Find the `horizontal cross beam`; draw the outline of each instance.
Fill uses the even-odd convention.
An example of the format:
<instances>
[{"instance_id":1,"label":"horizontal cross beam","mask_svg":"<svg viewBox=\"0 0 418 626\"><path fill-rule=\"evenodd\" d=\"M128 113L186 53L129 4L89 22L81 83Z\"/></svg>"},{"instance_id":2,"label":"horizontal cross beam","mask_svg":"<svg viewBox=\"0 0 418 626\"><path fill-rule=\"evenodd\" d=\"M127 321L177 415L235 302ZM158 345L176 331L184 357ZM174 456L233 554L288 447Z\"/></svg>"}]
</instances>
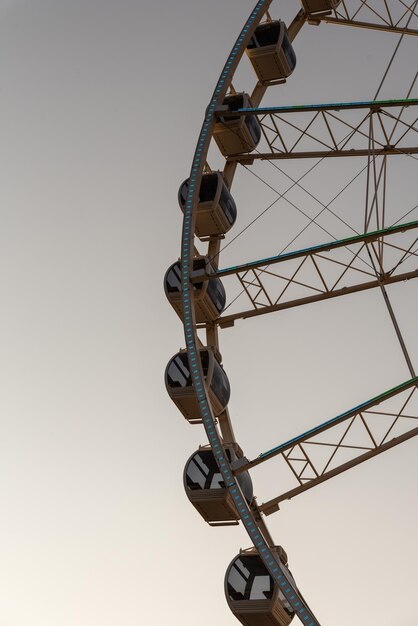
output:
<instances>
[{"instance_id":1,"label":"horizontal cross beam","mask_svg":"<svg viewBox=\"0 0 418 626\"><path fill-rule=\"evenodd\" d=\"M324 432L356 415L361 411L367 410L409 389L418 385L418 376L404 382L345 412L327 421L284 443L261 454L255 459L242 466L236 473L238 474L249 469L290 449L297 444L305 442L309 439Z\"/></svg>"},{"instance_id":2,"label":"horizontal cross beam","mask_svg":"<svg viewBox=\"0 0 418 626\"><path fill-rule=\"evenodd\" d=\"M226 106L220 106L214 115L221 115L227 125L228 117L247 116L251 115L257 117L264 137L257 149L249 153L228 156L226 161L232 163L250 164L257 160L339 157L373 157L393 155L418 155L417 98L377 100L355 102L322 103L302 105L243 108L233 112Z\"/></svg>"},{"instance_id":3,"label":"horizontal cross beam","mask_svg":"<svg viewBox=\"0 0 418 626\"><path fill-rule=\"evenodd\" d=\"M250 165L257 160L276 160L308 158L313 159L335 157L368 157L371 153L370 149L360 149L336 150L331 149L327 150L318 150L294 152L271 152L231 156L226 158L228 162L238 162L242 164ZM418 146L412 146L397 148L390 145L380 149L373 149L372 154L375 157L379 156L400 155L411 155L418 154Z\"/></svg>"},{"instance_id":4,"label":"horizontal cross beam","mask_svg":"<svg viewBox=\"0 0 418 626\"><path fill-rule=\"evenodd\" d=\"M418 277L418 269L412 271L403 273L395 276L391 275L387 275L374 280L330 291L325 291L317 294L263 307L258 309L250 309L235 314L227 315L220 317L217 322L221 328L233 326L235 321L239 319L245 319L278 311L342 296L371 289L412 279Z\"/></svg>"},{"instance_id":5,"label":"horizontal cross beam","mask_svg":"<svg viewBox=\"0 0 418 626\"><path fill-rule=\"evenodd\" d=\"M235 275L251 303L251 308L247 309L245 304L241 305L242 309L220 317L216 322L222 327L232 326L236 320L248 318L345 295L359 292L418 277L418 220L334 241L218 270L216 276L222 278ZM293 284L297 288L298 292L293 293L287 289ZM368 262L374 258L378 271ZM405 241L408 232L412 232L412 237ZM200 275L194 279L203 280Z\"/></svg>"},{"instance_id":6,"label":"horizontal cross beam","mask_svg":"<svg viewBox=\"0 0 418 626\"><path fill-rule=\"evenodd\" d=\"M401 35L418 35L417 25L418 17L415 3L411 0L396 0L376 2L372 0L362 0L356 3L352 0L337 2L334 9L325 9L321 12L307 14L306 18L309 24L318 25L322 22L339 25L390 32Z\"/></svg>"},{"instance_id":7,"label":"horizontal cross beam","mask_svg":"<svg viewBox=\"0 0 418 626\"><path fill-rule=\"evenodd\" d=\"M310 24L317 24L321 22L338 25L355 27L365 29L376 30L394 33L401 35L403 34L407 35L418 36L418 29L406 28L393 24L375 23L353 19L349 19L340 17L335 17L328 15L324 15L307 19Z\"/></svg>"},{"instance_id":8,"label":"horizontal cross beam","mask_svg":"<svg viewBox=\"0 0 418 626\"><path fill-rule=\"evenodd\" d=\"M383 237L418 228L418 221L413 221L366 233L307 248L262 259L231 267L218 270L216 274L220 277L237 274L253 269L262 267L267 265L269 266L289 260L313 255L317 253L324 252L362 242L367 243L373 242Z\"/></svg>"},{"instance_id":9,"label":"horizontal cross beam","mask_svg":"<svg viewBox=\"0 0 418 626\"><path fill-rule=\"evenodd\" d=\"M403 435L395 438L378 448L369 451L361 455L350 461L345 463L321 476L286 492L275 498L259 506L259 510L267 516L279 510L279 504L285 500L289 500L297 495L342 473L392 448L418 435L418 426Z\"/></svg>"},{"instance_id":10,"label":"horizontal cross beam","mask_svg":"<svg viewBox=\"0 0 418 626\"><path fill-rule=\"evenodd\" d=\"M323 111L331 111L369 109L375 111L381 110L383 108L418 106L418 99L412 98L410 99L374 100L368 101L343 102L331 103L322 103L298 105L241 108L236 111L225 110L222 106L222 117L257 115L297 113Z\"/></svg>"},{"instance_id":11,"label":"horizontal cross beam","mask_svg":"<svg viewBox=\"0 0 418 626\"><path fill-rule=\"evenodd\" d=\"M253 460L241 459L235 471L237 475L277 456L281 456L293 473L298 483L296 487L289 490L261 505L260 510L267 515L278 510L280 502L293 497L341 473L418 435L418 427L407 427L404 432L389 439L389 435L395 424L403 419L408 425L412 419L418 421L418 410L410 407L410 401L418 386L418 376L407 381L355 407L260 455ZM355 420L360 420L364 428L364 439L356 445L346 439ZM383 437L379 434L380 442L374 428L372 418L388 418L392 423ZM329 457L322 469L317 461L313 460L312 449L319 446L325 447ZM331 466L336 450L350 450L353 454L353 459ZM400 398L400 410L391 413L385 410L384 402L405 393L407 398ZM348 425L342 435L338 427L343 424ZM320 440L319 435L328 432L326 440ZM382 410L370 410L383 404ZM310 472L310 476L303 475L307 468ZM296 469L296 463L301 464L302 469Z\"/></svg>"}]
</instances>

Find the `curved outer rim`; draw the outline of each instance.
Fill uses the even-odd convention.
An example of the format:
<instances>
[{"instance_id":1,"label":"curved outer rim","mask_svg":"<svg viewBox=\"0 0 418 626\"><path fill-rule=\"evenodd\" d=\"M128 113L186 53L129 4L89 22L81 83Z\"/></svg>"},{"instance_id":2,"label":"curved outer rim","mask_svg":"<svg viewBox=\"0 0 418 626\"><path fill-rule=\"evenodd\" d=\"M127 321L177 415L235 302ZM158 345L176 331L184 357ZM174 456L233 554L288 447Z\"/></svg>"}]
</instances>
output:
<instances>
[{"instance_id":1,"label":"curved outer rim","mask_svg":"<svg viewBox=\"0 0 418 626\"><path fill-rule=\"evenodd\" d=\"M246 22L226 62L206 111L204 120L200 133L191 168L189 190L185 206L182 235L181 254L183 318L184 332L192 379L198 400L204 427L213 452L226 485L233 498L241 520L250 538L260 555L270 574L302 622L308 626L321 626L274 553L270 549L268 544L259 530L252 512L243 496L223 448L221 440L217 431L206 388L197 348L197 339L190 270L192 263L194 247L194 232L198 194L205 161L214 125L216 107L223 101L235 70L256 27L273 0L259 0Z\"/></svg>"}]
</instances>

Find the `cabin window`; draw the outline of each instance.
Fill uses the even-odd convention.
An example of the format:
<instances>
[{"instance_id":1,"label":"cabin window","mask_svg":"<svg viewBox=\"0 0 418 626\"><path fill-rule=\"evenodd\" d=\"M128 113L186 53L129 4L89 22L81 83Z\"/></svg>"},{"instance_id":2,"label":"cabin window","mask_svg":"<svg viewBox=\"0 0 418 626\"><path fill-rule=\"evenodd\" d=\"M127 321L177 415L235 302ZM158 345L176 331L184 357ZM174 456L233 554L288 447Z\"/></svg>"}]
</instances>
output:
<instances>
[{"instance_id":1,"label":"cabin window","mask_svg":"<svg viewBox=\"0 0 418 626\"><path fill-rule=\"evenodd\" d=\"M259 142L261 135L261 131L260 126L257 120L254 115L246 116L245 121L250 134L255 145ZM252 145L247 147L252 149Z\"/></svg>"},{"instance_id":2,"label":"cabin window","mask_svg":"<svg viewBox=\"0 0 418 626\"><path fill-rule=\"evenodd\" d=\"M243 494L246 499L248 503L251 503L253 496L253 487L251 478L248 472L244 472L238 476L238 481Z\"/></svg>"},{"instance_id":3,"label":"cabin window","mask_svg":"<svg viewBox=\"0 0 418 626\"><path fill-rule=\"evenodd\" d=\"M242 571L240 567L241 563L240 559L237 559L231 568L228 576L228 580L227 584L228 588L228 592L231 599L236 601L245 599L245 594L247 582L249 575L249 571Z\"/></svg>"},{"instance_id":4,"label":"cabin window","mask_svg":"<svg viewBox=\"0 0 418 626\"><path fill-rule=\"evenodd\" d=\"M172 388L189 387L192 385L192 381L188 361L188 357L186 352L183 352L176 355L171 361L167 370L167 379L168 385ZM203 351L200 353L204 378L206 378L208 372L209 362L209 356L208 351Z\"/></svg>"},{"instance_id":5,"label":"cabin window","mask_svg":"<svg viewBox=\"0 0 418 626\"><path fill-rule=\"evenodd\" d=\"M215 173L205 174L202 176L201 183L198 200L199 203L212 201L215 197L217 191L218 185L218 175L215 171ZM185 206L188 193L189 185L189 179L187 179L180 188L179 195L180 203L183 208Z\"/></svg>"},{"instance_id":6,"label":"cabin window","mask_svg":"<svg viewBox=\"0 0 418 626\"><path fill-rule=\"evenodd\" d=\"M180 353L172 360L168 368L167 375L168 382L169 386L173 388L186 387L191 386L192 382L189 368L188 363L187 353Z\"/></svg>"},{"instance_id":7,"label":"cabin window","mask_svg":"<svg viewBox=\"0 0 418 626\"><path fill-rule=\"evenodd\" d=\"M180 200L183 207L185 206L188 193L189 183L189 182L187 179L182 185L180 189Z\"/></svg>"},{"instance_id":8,"label":"cabin window","mask_svg":"<svg viewBox=\"0 0 418 626\"><path fill-rule=\"evenodd\" d=\"M218 173L212 173L203 175L200 188L199 195L199 201L200 203L212 201L215 197L217 191L218 185Z\"/></svg>"},{"instance_id":9,"label":"cabin window","mask_svg":"<svg viewBox=\"0 0 418 626\"><path fill-rule=\"evenodd\" d=\"M197 462L197 459L193 459L189 464L186 477L187 481L187 486L192 490L204 489L208 471L208 469L205 465L205 469L202 468L200 463Z\"/></svg>"},{"instance_id":10,"label":"cabin window","mask_svg":"<svg viewBox=\"0 0 418 626\"><path fill-rule=\"evenodd\" d=\"M235 95L228 96L224 99L223 104L228 106L231 111L235 111L241 108L244 108L244 99L243 94L237 94ZM217 117L216 121L224 122L226 123L230 121L239 120L240 116L238 115L236 116L228 116L227 118L221 117Z\"/></svg>"},{"instance_id":11,"label":"cabin window","mask_svg":"<svg viewBox=\"0 0 418 626\"><path fill-rule=\"evenodd\" d=\"M186 481L188 488L192 490L205 489L220 489L226 487L212 452L208 450L196 453L188 465L186 472Z\"/></svg>"},{"instance_id":12,"label":"cabin window","mask_svg":"<svg viewBox=\"0 0 418 626\"><path fill-rule=\"evenodd\" d=\"M217 397L221 405L225 408L228 403L230 395L230 389L229 382L226 375L224 371L217 361L215 359L213 373L211 383L211 388Z\"/></svg>"},{"instance_id":13,"label":"cabin window","mask_svg":"<svg viewBox=\"0 0 418 626\"><path fill-rule=\"evenodd\" d=\"M165 279L165 282L167 293L177 293L181 292L181 267L179 261L171 266L167 272ZM199 259L195 259L193 262L193 270L198 270L206 268L206 260L203 258ZM198 283L194 283L193 287L195 291L199 291L203 285L203 281ZM220 282L219 279L212 279L216 282ZM215 293L214 298L215 300Z\"/></svg>"},{"instance_id":14,"label":"cabin window","mask_svg":"<svg viewBox=\"0 0 418 626\"><path fill-rule=\"evenodd\" d=\"M206 378L208 373L209 365L209 352L206 350L200 351L200 355L203 372L204 377Z\"/></svg>"},{"instance_id":15,"label":"cabin window","mask_svg":"<svg viewBox=\"0 0 418 626\"><path fill-rule=\"evenodd\" d=\"M252 585L250 593L250 600L258 600L271 599L272 597L273 591L271 583L272 581L271 577L268 574L264 576L256 576Z\"/></svg>"},{"instance_id":16,"label":"cabin window","mask_svg":"<svg viewBox=\"0 0 418 626\"><path fill-rule=\"evenodd\" d=\"M181 291L181 275L180 264L176 263L171 267L166 276L166 287L168 293L177 293Z\"/></svg>"},{"instance_id":17,"label":"cabin window","mask_svg":"<svg viewBox=\"0 0 418 626\"><path fill-rule=\"evenodd\" d=\"M199 453L194 456L191 460L188 465L186 474L187 482L188 487L193 490L200 489L204 489L206 486L207 479L211 472L210 468L208 465L208 460L210 464L210 460L207 459L205 460L203 455Z\"/></svg>"},{"instance_id":18,"label":"cabin window","mask_svg":"<svg viewBox=\"0 0 418 626\"><path fill-rule=\"evenodd\" d=\"M235 203L231 195L223 184L220 199L220 205L228 221L232 225L235 221L237 212Z\"/></svg>"},{"instance_id":19,"label":"cabin window","mask_svg":"<svg viewBox=\"0 0 418 626\"><path fill-rule=\"evenodd\" d=\"M225 289L224 289L223 285L219 279L209 279L208 284L207 292L211 300L217 309L218 313L221 313L225 305L226 299Z\"/></svg>"},{"instance_id":20,"label":"cabin window","mask_svg":"<svg viewBox=\"0 0 418 626\"><path fill-rule=\"evenodd\" d=\"M296 56L293 48L287 35L286 33L283 40L282 47L283 51L290 68L292 70L295 68L296 64Z\"/></svg>"},{"instance_id":21,"label":"cabin window","mask_svg":"<svg viewBox=\"0 0 418 626\"><path fill-rule=\"evenodd\" d=\"M193 260L193 269L194 271L201 270L206 270L206 259L204 258L201 258ZM202 289L203 283L204 282L197 282L199 283L194 283L193 286L194 290L198 291Z\"/></svg>"},{"instance_id":22,"label":"cabin window","mask_svg":"<svg viewBox=\"0 0 418 626\"><path fill-rule=\"evenodd\" d=\"M229 572L227 581L228 593L232 600L264 600L272 598L274 589L274 582L259 556L242 556L235 560Z\"/></svg>"},{"instance_id":23,"label":"cabin window","mask_svg":"<svg viewBox=\"0 0 418 626\"><path fill-rule=\"evenodd\" d=\"M279 39L280 31L280 22L277 21L272 23L264 24L257 28L247 47L249 49L263 47L277 44Z\"/></svg>"}]
</instances>

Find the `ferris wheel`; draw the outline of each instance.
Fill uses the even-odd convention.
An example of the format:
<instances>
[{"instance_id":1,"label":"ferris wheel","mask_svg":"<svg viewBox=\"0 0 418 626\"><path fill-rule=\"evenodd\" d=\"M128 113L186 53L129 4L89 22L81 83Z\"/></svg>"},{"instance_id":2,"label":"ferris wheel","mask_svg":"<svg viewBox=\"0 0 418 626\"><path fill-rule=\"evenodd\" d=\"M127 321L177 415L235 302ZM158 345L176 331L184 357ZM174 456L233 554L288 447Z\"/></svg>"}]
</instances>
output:
<instances>
[{"instance_id":1,"label":"ferris wheel","mask_svg":"<svg viewBox=\"0 0 418 626\"><path fill-rule=\"evenodd\" d=\"M206 431L208 443L192 453L184 468L184 487L188 498L209 526L244 525L252 545L234 557L225 575L225 594L230 609L244 626L286 626L295 616L309 626L319 626L320 622L302 595L289 568L286 550L275 542L264 519L279 510L279 505L418 435L418 379L413 352L393 302L391 289L398 284L408 286L418 275L418 210L416 187L418 152L418 98L414 97L418 72L411 76L406 91L386 100L380 94L404 39L418 36L418 0L301 0L295 18L287 24L280 19L280 2L260 0L246 21L228 57L207 108L188 178L181 183L177 201L184 214L180 259L167 270L164 281L166 296L184 325L185 347L171 358L164 373L167 391L186 421ZM255 458L248 458L234 434L232 413L228 410L231 388L221 354L219 329L231 329L245 319L264 320L266 315L350 299L374 291L380 295L380 316L386 316L406 374L368 397L354 397L350 407L282 443L274 442ZM280 88L298 71L295 39L304 26L324 23L394 33L398 38L382 77L371 97L357 101L280 105ZM281 212L280 251L264 250L262 258L249 258L229 266L221 263L230 245L281 204L298 215L297 227L286 232L286 211ZM235 231L240 208L235 191L241 171L268 190L267 200L250 215L247 223ZM255 499L252 472L259 466L267 467L274 458L287 472L286 487L261 504ZM334 195L324 202L317 187L309 188L309 182L322 169ZM240 71L247 57L252 73ZM391 186L394 177L403 194Z\"/></svg>"}]
</instances>

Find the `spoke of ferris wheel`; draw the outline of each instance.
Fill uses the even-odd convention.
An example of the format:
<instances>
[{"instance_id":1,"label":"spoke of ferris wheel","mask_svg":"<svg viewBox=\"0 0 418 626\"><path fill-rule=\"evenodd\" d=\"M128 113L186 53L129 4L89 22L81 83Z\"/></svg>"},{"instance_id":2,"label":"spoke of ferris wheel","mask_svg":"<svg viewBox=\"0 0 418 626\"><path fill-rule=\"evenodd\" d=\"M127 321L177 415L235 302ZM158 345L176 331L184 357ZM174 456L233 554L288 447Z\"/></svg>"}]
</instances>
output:
<instances>
[{"instance_id":1,"label":"spoke of ferris wheel","mask_svg":"<svg viewBox=\"0 0 418 626\"><path fill-rule=\"evenodd\" d=\"M215 274L219 277L236 276L251 304L251 309L241 307L239 311L220 317L217 322L221 328L233 325L235 321L336 297L418 277L418 254L415 249L418 239L418 221L413 221L351 237L218 270ZM381 244L391 253L390 260L386 254L387 268L380 264L380 259L384 258L376 244ZM380 268L377 277L374 269L376 265L368 267L361 262L365 253ZM416 261L416 266L400 272L406 261ZM197 282L203 278L198 271L192 279ZM290 286L297 287L297 294L288 291ZM409 232L413 237L405 240Z\"/></svg>"},{"instance_id":2,"label":"spoke of ferris wheel","mask_svg":"<svg viewBox=\"0 0 418 626\"><path fill-rule=\"evenodd\" d=\"M373 110L378 110L382 108L389 108L403 106L413 106L418 104L418 98L400 98L402 99L373 100L350 102L322 103L297 105L255 107L238 109L237 111L223 113L224 117L240 115L243 116L251 114L263 115L269 113L296 113L301 112L334 110L336 111L348 109L358 109L369 108Z\"/></svg>"},{"instance_id":3,"label":"spoke of ferris wheel","mask_svg":"<svg viewBox=\"0 0 418 626\"><path fill-rule=\"evenodd\" d=\"M408 27L412 17L418 17L415 11L416 4L414 1L408 6L404 0L396 0L390 8L386 2L381 2L381 8L376 9L376 3L372 4L369 0L362 0L361 6L350 11L350 2L342 2L336 10L321 14L312 15L308 17L308 23L318 25L322 22L330 24L376 30L408 35L418 35L418 30ZM400 13L400 17L395 18L395 5Z\"/></svg>"},{"instance_id":4,"label":"spoke of ferris wheel","mask_svg":"<svg viewBox=\"0 0 418 626\"><path fill-rule=\"evenodd\" d=\"M376 161L374 150L374 133L373 116L370 116L370 134L365 206L365 216L364 231L367 233L373 214L375 217L377 227L384 226L385 222L386 194L387 172L387 157L383 158L382 164L379 172L377 172ZM409 372L412 377L416 376L415 370L405 341L391 302L384 284L380 283L379 286L399 343L408 368ZM383 241L381 238L377 243L379 251L377 264L371 253L369 246L367 250L370 261L375 273L376 279L380 279L379 278L383 269L383 260L384 248ZM373 188L373 194L370 199L369 186Z\"/></svg>"},{"instance_id":5,"label":"spoke of ferris wheel","mask_svg":"<svg viewBox=\"0 0 418 626\"><path fill-rule=\"evenodd\" d=\"M404 232L418 228L418 220L389 227L342 239L321 244L295 251L289 252L234 266L227 268L219 269L216 274L221 277L240 273L251 269L255 269L266 265L270 265L282 262L286 260L295 259L319 252L324 252L361 242L372 242L384 236ZM201 280L196 273L195 281Z\"/></svg>"},{"instance_id":6,"label":"spoke of ferris wheel","mask_svg":"<svg viewBox=\"0 0 418 626\"><path fill-rule=\"evenodd\" d=\"M348 102L270 107L246 108L231 112L222 107L217 111L227 119L230 115L241 116L256 115L260 123L265 140L264 147L255 153L229 156L226 162L248 164L258 160L307 158L369 156L370 151L369 147L371 122L375 117L378 121L373 138L373 155L412 155L418 153L418 140L417 116L407 121L399 117L409 109L412 114L418 104L418 99L414 98L392 100L376 100L361 102ZM342 142L339 137L343 128L349 133ZM394 128L398 128L398 138L393 138ZM391 113L396 108L401 111L398 115ZM410 145L405 144L410 139Z\"/></svg>"},{"instance_id":7,"label":"spoke of ferris wheel","mask_svg":"<svg viewBox=\"0 0 418 626\"><path fill-rule=\"evenodd\" d=\"M418 435L418 426L411 427L411 422L417 424L418 420L418 377L415 377L359 405L260 455L253 460L241 459L234 473L239 474L275 457L280 457L284 462L283 467L290 471L295 487L262 504L258 509L267 515L278 510L280 502L291 498L313 487ZM344 463L340 458L344 454ZM395 437L395 428L398 433ZM346 460L348 454L350 458Z\"/></svg>"}]
</instances>

